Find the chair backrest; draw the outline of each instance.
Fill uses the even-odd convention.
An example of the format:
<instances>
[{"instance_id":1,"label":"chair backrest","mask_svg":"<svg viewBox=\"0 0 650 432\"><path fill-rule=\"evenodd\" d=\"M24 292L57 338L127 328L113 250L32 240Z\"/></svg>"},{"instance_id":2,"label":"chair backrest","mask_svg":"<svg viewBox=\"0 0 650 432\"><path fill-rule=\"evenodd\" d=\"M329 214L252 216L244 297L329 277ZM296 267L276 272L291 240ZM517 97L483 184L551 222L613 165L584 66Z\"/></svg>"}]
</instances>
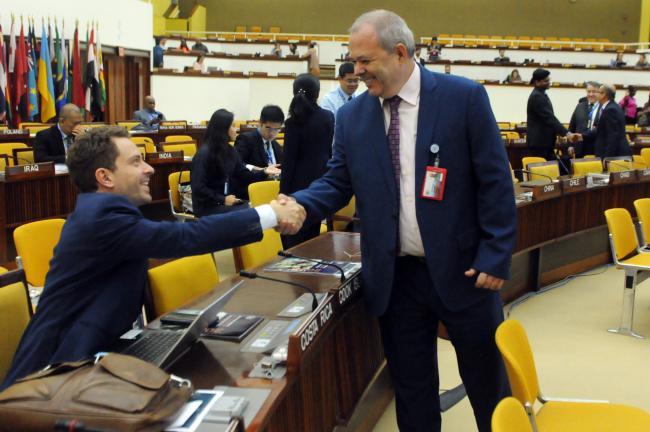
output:
<instances>
[{"instance_id":1,"label":"chair backrest","mask_svg":"<svg viewBox=\"0 0 650 432\"><path fill-rule=\"evenodd\" d=\"M174 310L196 298L212 290L219 281L218 271L212 253L181 258L148 270L148 278L156 317Z\"/></svg>"},{"instance_id":2,"label":"chair backrest","mask_svg":"<svg viewBox=\"0 0 650 432\"><path fill-rule=\"evenodd\" d=\"M352 197L348 204L344 207L335 213L335 216L341 216L344 220L333 220L332 225L332 229L335 231L344 231L354 216L356 209L356 197L352 195Z\"/></svg>"},{"instance_id":3,"label":"chair backrest","mask_svg":"<svg viewBox=\"0 0 650 432\"><path fill-rule=\"evenodd\" d=\"M34 162L34 152L32 148L15 148L12 150L14 165L18 165L33 164Z\"/></svg>"},{"instance_id":4,"label":"chair backrest","mask_svg":"<svg viewBox=\"0 0 650 432\"><path fill-rule=\"evenodd\" d=\"M4 143L0 143L0 154L5 154L8 158L10 166L14 166L13 151L15 149L28 149L29 147L27 144L19 142L6 142Z\"/></svg>"},{"instance_id":5,"label":"chair backrest","mask_svg":"<svg viewBox=\"0 0 650 432\"><path fill-rule=\"evenodd\" d=\"M174 209L178 212L182 212L181 205L181 198L179 192L179 183L183 183L190 182L190 171L181 171L169 174L168 179L168 183L171 199L172 204Z\"/></svg>"},{"instance_id":6,"label":"chair backrest","mask_svg":"<svg viewBox=\"0 0 650 432\"><path fill-rule=\"evenodd\" d=\"M583 176L589 173L602 173L603 169L602 164L600 158L585 158L581 159L571 159L572 171L574 176Z\"/></svg>"},{"instance_id":7,"label":"chair backrest","mask_svg":"<svg viewBox=\"0 0 650 432\"><path fill-rule=\"evenodd\" d=\"M3 318L0 322L0 381L3 380L11 365L14 354L26 327L32 315L32 309L27 286L23 270L15 270L11 272L0 274L0 314Z\"/></svg>"},{"instance_id":8,"label":"chair backrest","mask_svg":"<svg viewBox=\"0 0 650 432\"><path fill-rule=\"evenodd\" d=\"M554 180L558 178L560 174L558 161L547 161L549 162L528 163L528 170L536 174L529 174L529 180L550 180L546 177L550 177Z\"/></svg>"},{"instance_id":9,"label":"chair backrest","mask_svg":"<svg viewBox=\"0 0 650 432\"><path fill-rule=\"evenodd\" d=\"M617 260L623 260L635 253L638 247L638 243L633 222L630 214L628 210L623 208L613 208L605 211L605 216L609 232L611 236L613 247Z\"/></svg>"},{"instance_id":10,"label":"chair backrest","mask_svg":"<svg viewBox=\"0 0 650 432\"><path fill-rule=\"evenodd\" d=\"M165 143L177 142L192 141L193 139L191 136L187 135L169 135L165 137Z\"/></svg>"},{"instance_id":11,"label":"chair backrest","mask_svg":"<svg viewBox=\"0 0 650 432\"><path fill-rule=\"evenodd\" d=\"M166 152L181 151L183 152L184 157L192 157L196 154L197 148L196 144L194 142L178 143L168 143L164 142L160 145L162 145L162 150Z\"/></svg>"},{"instance_id":12,"label":"chair backrest","mask_svg":"<svg viewBox=\"0 0 650 432\"><path fill-rule=\"evenodd\" d=\"M644 160L647 166L650 167L650 148L642 148L640 154L641 156Z\"/></svg>"},{"instance_id":13,"label":"chair backrest","mask_svg":"<svg viewBox=\"0 0 650 432\"><path fill-rule=\"evenodd\" d=\"M492 432L534 432L523 405L518 400L512 397L508 397L501 400L495 409L492 416Z\"/></svg>"},{"instance_id":14,"label":"chair backrest","mask_svg":"<svg viewBox=\"0 0 650 432\"><path fill-rule=\"evenodd\" d=\"M528 164L533 163L546 162L546 159L541 157L527 156L529 157L523 157L522 160L522 168L527 171Z\"/></svg>"},{"instance_id":15,"label":"chair backrest","mask_svg":"<svg viewBox=\"0 0 650 432\"><path fill-rule=\"evenodd\" d=\"M129 120L125 120L123 121L116 121L116 125L121 126L125 128L129 131L135 127L141 124L141 122L137 121Z\"/></svg>"},{"instance_id":16,"label":"chair backrest","mask_svg":"<svg viewBox=\"0 0 650 432\"><path fill-rule=\"evenodd\" d=\"M529 404L532 407L540 392L537 374L532 351L525 330L517 320L509 319L500 324L496 332L496 340L497 346L504 360L509 381L513 396L523 405Z\"/></svg>"},{"instance_id":17,"label":"chair backrest","mask_svg":"<svg viewBox=\"0 0 650 432\"><path fill-rule=\"evenodd\" d=\"M271 180L267 181L262 181L249 184L248 191L251 206L256 207L263 204L267 204L276 199L279 193L279 181L275 180Z\"/></svg>"},{"instance_id":18,"label":"chair backrest","mask_svg":"<svg viewBox=\"0 0 650 432\"><path fill-rule=\"evenodd\" d=\"M641 227L641 232L643 236L643 241L646 245L650 240L650 198L642 198L634 201L635 210Z\"/></svg>"},{"instance_id":19,"label":"chair backrest","mask_svg":"<svg viewBox=\"0 0 650 432\"><path fill-rule=\"evenodd\" d=\"M146 153L153 153L157 152L156 146L155 145L152 139L148 137L137 137L133 136L129 139L135 144L143 144L145 145Z\"/></svg>"},{"instance_id":20,"label":"chair backrest","mask_svg":"<svg viewBox=\"0 0 650 432\"><path fill-rule=\"evenodd\" d=\"M640 155L633 155L633 163L634 169L644 169L648 168L648 165L645 159Z\"/></svg>"},{"instance_id":21,"label":"chair backrest","mask_svg":"<svg viewBox=\"0 0 650 432\"><path fill-rule=\"evenodd\" d=\"M146 145L144 144L136 144L136 146L141 155L143 159L146 157Z\"/></svg>"},{"instance_id":22,"label":"chair backrest","mask_svg":"<svg viewBox=\"0 0 650 432\"><path fill-rule=\"evenodd\" d=\"M604 158L603 161L606 172L614 172L627 171L635 169L634 166L633 160L631 156L624 156L620 157L612 157Z\"/></svg>"},{"instance_id":23,"label":"chair backrest","mask_svg":"<svg viewBox=\"0 0 650 432\"><path fill-rule=\"evenodd\" d=\"M50 262L53 256L53 251L60 238L61 233L65 220L57 218L58 219L46 219L25 224L20 226L15 229L13 235L17 253L20 257L25 273L27 281L34 286L44 286L45 282L45 278L48 271Z\"/></svg>"},{"instance_id":24,"label":"chair backrest","mask_svg":"<svg viewBox=\"0 0 650 432\"><path fill-rule=\"evenodd\" d=\"M260 242L252 243L233 249L237 271L244 269L250 269L266 262L277 256L278 251L283 250L280 234L273 229L264 230L263 238Z\"/></svg>"}]
</instances>

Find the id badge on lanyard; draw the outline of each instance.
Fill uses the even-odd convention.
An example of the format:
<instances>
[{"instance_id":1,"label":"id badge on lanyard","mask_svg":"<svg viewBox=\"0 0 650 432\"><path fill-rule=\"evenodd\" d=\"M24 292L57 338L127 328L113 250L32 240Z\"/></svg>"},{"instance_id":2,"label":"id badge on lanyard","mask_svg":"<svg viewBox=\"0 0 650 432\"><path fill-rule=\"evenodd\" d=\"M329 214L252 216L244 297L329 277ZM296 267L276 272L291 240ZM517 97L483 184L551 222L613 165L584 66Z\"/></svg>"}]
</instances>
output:
<instances>
[{"instance_id":1,"label":"id badge on lanyard","mask_svg":"<svg viewBox=\"0 0 650 432\"><path fill-rule=\"evenodd\" d=\"M426 168L424 178L421 194L421 198L441 201L443 199L447 174L447 169L439 167L439 155L440 147L436 144L432 144L430 147L430 156L429 164ZM431 163L434 158L433 164Z\"/></svg>"}]
</instances>

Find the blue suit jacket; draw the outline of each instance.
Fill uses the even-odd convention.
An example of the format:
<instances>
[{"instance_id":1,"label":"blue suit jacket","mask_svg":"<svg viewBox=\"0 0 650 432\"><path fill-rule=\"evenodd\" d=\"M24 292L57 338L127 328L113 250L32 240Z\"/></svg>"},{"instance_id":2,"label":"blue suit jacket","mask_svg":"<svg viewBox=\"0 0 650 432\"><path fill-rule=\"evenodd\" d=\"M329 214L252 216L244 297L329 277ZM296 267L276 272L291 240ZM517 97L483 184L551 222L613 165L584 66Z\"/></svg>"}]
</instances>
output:
<instances>
[{"instance_id":1,"label":"blue suit jacket","mask_svg":"<svg viewBox=\"0 0 650 432\"><path fill-rule=\"evenodd\" d=\"M436 290L446 306L453 310L461 310L493 292L473 287L476 279L464 277L464 271L473 268L501 278L508 278L511 253L515 242L516 218L512 184L505 150L484 87L464 78L433 73L421 68L421 86L416 145L415 181L416 213L429 271ZM383 113L379 100L366 92L341 108L337 114L334 153L326 174L307 189L293 195L305 207L311 220L319 220L340 208L355 194L358 212L362 222L361 245L365 298L374 314L381 315L386 310L393 283L399 213L398 199L385 129ZM440 166L448 170L444 200L436 201L419 198L432 142L440 146Z\"/></svg>"},{"instance_id":2,"label":"blue suit jacket","mask_svg":"<svg viewBox=\"0 0 650 432\"><path fill-rule=\"evenodd\" d=\"M204 253L261 240L262 234L259 217L254 209L243 210L238 213L205 217L194 223L155 222L145 219L139 210L123 196L105 193L87 193L78 195L76 207L65 223L46 278L44 290L35 313L26 329L14 358L12 366L2 387L9 385L16 379L53 363L78 360L92 356L95 352L109 350L120 335L131 327L141 311L149 258L169 258Z\"/></svg>"}]
</instances>

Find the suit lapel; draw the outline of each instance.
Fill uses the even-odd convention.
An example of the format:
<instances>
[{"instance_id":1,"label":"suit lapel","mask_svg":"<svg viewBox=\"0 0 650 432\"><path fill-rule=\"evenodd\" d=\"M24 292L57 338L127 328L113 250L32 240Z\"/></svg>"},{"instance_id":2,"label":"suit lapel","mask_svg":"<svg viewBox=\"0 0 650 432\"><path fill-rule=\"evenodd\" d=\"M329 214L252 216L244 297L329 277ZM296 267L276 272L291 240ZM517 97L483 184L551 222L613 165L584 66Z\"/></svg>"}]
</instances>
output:
<instances>
[{"instance_id":1,"label":"suit lapel","mask_svg":"<svg viewBox=\"0 0 650 432\"><path fill-rule=\"evenodd\" d=\"M264 144L264 141L261 135L257 129L256 132L256 139L257 137L256 151L258 155L258 161L263 165L267 164L267 157Z\"/></svg>"},{"instance_id":2,"label":"suit lapel","mask_svg":"<svg viewBox=\"0 0 650 432\"><path fill-rule=\"evenodd\" d=\"M438 118L438 95L436 91L437 83L433 73L429 72L425 69L421 67L421 80L416 144L415 155L415 196L419 198L419 193L422 189L422 183L424 179L425 168L429 161L430 149L431 144L435 142L434 132ZM441 150L441 155L445 150L445 145L449 146L449 143L439 143Z\"/></svg>"}]
</instances>

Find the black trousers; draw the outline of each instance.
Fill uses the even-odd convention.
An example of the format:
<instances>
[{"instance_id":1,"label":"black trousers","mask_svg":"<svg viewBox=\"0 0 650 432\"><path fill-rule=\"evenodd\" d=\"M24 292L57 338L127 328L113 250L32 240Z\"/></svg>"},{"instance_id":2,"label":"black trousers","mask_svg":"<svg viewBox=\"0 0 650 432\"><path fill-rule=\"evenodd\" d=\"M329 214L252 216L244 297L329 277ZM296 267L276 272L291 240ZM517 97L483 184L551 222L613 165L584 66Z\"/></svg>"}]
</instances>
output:
<instances>
[{"instance_id":1,"label":"black trousers","mask_svg":"<svg viewBox=\"0 0 650 432\"><path fill-rule=\"evenodd\" d=\"M395 280L388 309L379 319L382 339L391 377L395 388L397 420L400 431L440 431L441 421L439 395L439 376L437 364L437 329L439 320L446 326L452 343L456 351L460 374L471 402L478 427L481 432L489 432L492 413L499 400L511 394L504 365L495 343L495 330L503 320L502 303L497 292L460 311L451 311L443 305L430 278L426 264L420 259L412 257L399 257L396 263Z\"/></svg>"},{"instance_id":2,"label":"black trousers","mask_svg":"<svg viewBox=\"0 0 650 432\"><path fill-rule=\"evenodd\" d=\"M528 147L528 156L542 157L549 161L555 160L554 147L550 146L551 147Z\"/></svg>"}]
</instances>

